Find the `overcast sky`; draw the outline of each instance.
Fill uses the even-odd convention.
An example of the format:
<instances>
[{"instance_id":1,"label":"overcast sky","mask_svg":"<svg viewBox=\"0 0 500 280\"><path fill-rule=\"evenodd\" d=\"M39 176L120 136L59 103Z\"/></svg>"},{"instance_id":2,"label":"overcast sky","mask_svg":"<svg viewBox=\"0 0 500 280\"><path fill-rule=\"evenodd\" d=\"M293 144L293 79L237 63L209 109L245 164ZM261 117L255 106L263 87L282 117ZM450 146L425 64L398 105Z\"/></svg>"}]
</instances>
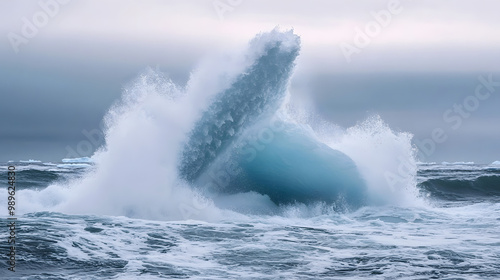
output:
<instances>
[{"instance_id":1,"label":"overcast sky","mask_svg":"<svg viewBox=\"0 0 500 280\"><path fill-rule=\"evenodd\" d=\"M439 128L448 136L444 143L438 143L434 152L422 159L426 161L472 161L488 163L500 159L500 87L483 87L481 93L491 95L482 99L474 97L476 88L482 84L478 77L500 81L500 1L387 1L220 0L165 1L155 0L66 0L14 1L0 0L0 130L0 161L34 158L55 161L64 157L87 137L81 132L98 130L102 118L111 104L120 96L123 86L148 66L157 67L182 85L202 58L244 45L257 33L270 30L277 26L294 29L302 40L302 50L290 91L295 96L310 100L318 112L333 122L345 127L351 126L372 114L379 114L394 130L411 132L421 144ZM465 104L474 109L460 114L454 111L454 105Z\"/></svg>"}]
</instances>

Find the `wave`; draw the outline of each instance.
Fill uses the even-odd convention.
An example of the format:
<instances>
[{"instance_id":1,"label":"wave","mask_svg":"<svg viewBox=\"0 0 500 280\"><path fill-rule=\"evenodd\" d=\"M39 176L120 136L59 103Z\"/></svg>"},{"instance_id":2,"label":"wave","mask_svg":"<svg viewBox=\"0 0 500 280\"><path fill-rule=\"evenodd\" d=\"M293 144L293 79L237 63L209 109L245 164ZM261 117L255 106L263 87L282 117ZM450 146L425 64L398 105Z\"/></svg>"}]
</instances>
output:
<instances>
[{"instance_id":1,"label":"wave","mask_svg":"<svg viewBox=\"0 0 500 280\"><path fill-rule=\"evenodd\" d=\"M61 163L57 164L48 162L49 163L43 163L39 163L21 164L14 164L16 172L29 171L36 171L65 172L69 172L73 171L77 169L86 169L93 166L91 164L83 163ZM0 173L6 173L8 170L8 166L7 165L3 166L0 166Z\"/></svg>"},{"instance_id":2,"label":"wave","mask_svg":"<svg viewBox=\"0 0 500 280\"><path fill-rule=\"evenodd\" d=\"M25 190L26 189L39 189L44 188L48 186L52 183L61 179L62 179L62 175L58 172L47 170L28 169L26 170L22 170L16 171L16 185L17 189ZM7 182L0 182L0 187L6 188L8 187ZM1 175L4 175L4 172L0 172Z\"/></svg>"},{"instance_id":3,"label":"wave","mask_svg":"<svg viewBox=\"0 0 500 280\"><path fill-rule=\"evenodd\" d=\"M41 163L41 161L39 160L30 159L28 160L21 160L18 162L25 163Z\"/></svg>"},{"instance_id":4,"label":"wave","mask_svg":"<svg viewBox=\"0 0 500 280\"><path fill-rule=\"evenodd\" d=\"M68 164L57 164L56 167L66 169L79 169L83 168L83 169L91 167L92 165L84 163L72 163Z\"/></svg>"},{"instance_id":5,"label":"wave","mask_svg":"<svg viewBox=\"0 0 500 280\"><path fill-rule=\"evenodd\" d=\"M442 200L454 201L479 200L497 200L500 193L500 169L493 165L478 164L470 165L457 165L445 165L419 166L418 177L420 182L418 186L426 196Z\"/></svg>"},{"instance_id":6,"label":"wave","mask_svg":"<svg viewBox=\"0 0 500 280\"><path fill-rule=\"evenodd\" d=\"M290 34L285 41L259 37L252 41L250 47L254 48L259 45L264 45L264 53L248 68L241 74L237 78L230 87L217 94L215 99L197 122L190 134L189 140L184 147L180 169L181 175L189 181L194 181L208 166L216 158L241 135L243 130L251 125L268 112L277 110L285 96L289 77L293 69L295 59L298 55L300 45L298 36Z\"/></svg>"},{"instance_id":7,"label":"wave","mask_svg":"<svg viewBox=\"0 0 500 280\"><path fill-rule=\"evenodd\" d=\"M90 163L94 161L91 158L87 157L83 157L81 158L65 158L61 160L64 163Z\"/></svg>"},{"instance_id":8,"label":"wave","mask_svg":"<svg viewBox=\"0 0 500 280\"><path fill-rule=\"evenodd\" d=\"M410 134L393 132L377 115L348 129L337 128L333 124L317 118L306 118L291 105L288 87L300 48L300 38L291 31L282 32L274 30L260 35L251 41L247 49L230 57L215 61L209 59L202 62L185 87L174 84L165 74L149 69L126 87L121 100L111 107L105 118L105 145L92 156L92 168L87 168L84 175L67 183L57 182L40 191L26 190L19 193L20 198L31 206L24 211L57 211L72 214L120 215L152 219L194 219L211 220L226 217L228 213L239 214L278 214L290 211L290 207L300 209L325 205L327 209L347 211L364 205L387 203L397 204L418 203L416 184L416 164ZM90 164L81 160L69 160L55 168Z\"/></svg>"},{"instance_id":9,"label":"wave","mask_svg":"<svg viewBox=\"0 0 500 280\"><path fill-rule=\"evenodd\" d=\"M423 191L428 193L432 197L445 200L458 201L468 201L475 197L489 199L487 198L497 199L500 195L500 176L488 175L490 176L480 176L476 178L467 180L463 179L459 180L453 179L430 179L423 182L419 185Z\"/></svg>"},{"instance_id":10,"label":"wave","mask_svg":"<svg viewBox=\"0 0 500 280\"><path fill-rule=\"evenodd\" d=\"M451 162L453 163L447 162L443 162L440 164L445 165L475 165L475 162Z\"/></svg>"},{"instance_id":11,"label":"wave","mask_svg":"<svg viewBox=\"0 0 500 280\"><path fill-rule=\"evenodd\" d=\"M265 125L271 122L270 117L278 110L286 95L288 83L300 47L298 36L290 33L285 41L279 40L272 40L262 43L262 37L257 38L250 45L264 45L265 52L227 89L218 94L208 109L202 115L189 135L189 141L185 144L179 169L181 176L191 182L208 187L207 191L232 193L255 192L267 196L277 205L299 202L334 201L343 200L351 206L362 204L365 187L355 164L348 156L319 142L290 123L273 123L280 128L271 130ZM225 172L226 185L231 184L232 188L222 188L219 181L215 178L231 162L240 170L230 173ZM232 162L227 160L219 161L215 167L212 162L221 157L222 153L230 153ZM256 148L242 143L256 142Z\"/></svg>"}]
</instances>

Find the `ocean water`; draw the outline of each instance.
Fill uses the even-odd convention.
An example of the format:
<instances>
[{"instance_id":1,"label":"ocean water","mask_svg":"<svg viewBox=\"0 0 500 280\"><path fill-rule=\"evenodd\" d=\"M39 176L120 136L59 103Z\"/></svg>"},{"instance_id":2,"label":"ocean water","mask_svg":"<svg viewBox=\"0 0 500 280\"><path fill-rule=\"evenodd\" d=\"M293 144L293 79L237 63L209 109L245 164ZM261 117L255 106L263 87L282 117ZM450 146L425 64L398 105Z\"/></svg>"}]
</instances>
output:
<instances>
[{"instance_id":1,"label":"ocean water","mask_svg":"<svg viewBox=\"0 0 500 280\"><path fill-rule=\"evenodd\" d=\"M1 279L361 279L498 279L500 275L500 165L454 164L420 164L418 170L418 188L425 202L419 206L365 206L353 212L337 213L326 205L291 206L278 215L252 215L234 214L208 221L190 219L166 221L131 218L123 216L66 214L52 211L35 211L18 216L18 244L16 273L8 271L5 259L0 263ZM52 184L83 176L89 168L74 164L28 163L14 163L18 171L18 188L24 190L41 190ZM7 253L7 229L0 231L0 250ZM0 175L5 178L7 163L1 163ZM19 207L26 203L22 195L18 195ZM7 193L4 183L0 192Z\"/></svg>"},{"instance_id":2,"label":"ocean water","mask_svg":"<svg viewBox=\"0 0 500 280\"><path fill-rule=\"evenodd\" d=\"M273 31L256 36L245 49L200 63L186 86L175 85L164 73L148 69L126 87L121 100L111 107L105 118L105 144L90 158L64 159L60 162L16 161L0 164L0 201L2 224L8 225L8 166L14 166L16 174L16 272L9 271L7 261L9 228L0 231L1 279L387 279L500 279L500 163L419 163L410 133L394 131L378 116L373 116L349 128L339 127L295 103L287 88L300 51L300 38L291 31Z\"/></svg>"}]
</instances>

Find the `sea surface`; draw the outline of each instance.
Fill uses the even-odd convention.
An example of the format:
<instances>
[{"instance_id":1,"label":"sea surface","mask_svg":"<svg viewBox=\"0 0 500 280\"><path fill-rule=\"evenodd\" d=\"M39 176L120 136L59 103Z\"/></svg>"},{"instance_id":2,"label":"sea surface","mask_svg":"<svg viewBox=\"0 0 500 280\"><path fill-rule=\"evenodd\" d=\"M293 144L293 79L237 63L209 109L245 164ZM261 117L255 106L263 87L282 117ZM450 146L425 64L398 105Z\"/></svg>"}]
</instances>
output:
<instances>
[{"instance_id":1,"label":"sea surface","mask_svg":"<svg viewBox=\"0 0 500 280\"><path fill-rule=\"evenodd\" d=\"M0 232L0 249L3 259L0 263L0 279L7 279L366 279L500 279L500 165L483 165L468 163L447 163L443 164L418 164L418 189L423 203L417 206L366 206L352 212L343 213L329 212L326 205L291 207L279 215L236 215L219 218L215 221L204 221L191 219L163 221L104 215L79 215L48 211L36 211L17 215L17 253L16 272L7 271L6 260L8 228L4 227ZM80 177L92 168L92 163L72 163L15 162L0 164L0 187L2 211L2 225L6 224L7 166L12 165L16 168L18 193L28 190L40 191L52 184ZM18 206L23 208L27 202L18 194Z\"/></svg>"}]
</instances>

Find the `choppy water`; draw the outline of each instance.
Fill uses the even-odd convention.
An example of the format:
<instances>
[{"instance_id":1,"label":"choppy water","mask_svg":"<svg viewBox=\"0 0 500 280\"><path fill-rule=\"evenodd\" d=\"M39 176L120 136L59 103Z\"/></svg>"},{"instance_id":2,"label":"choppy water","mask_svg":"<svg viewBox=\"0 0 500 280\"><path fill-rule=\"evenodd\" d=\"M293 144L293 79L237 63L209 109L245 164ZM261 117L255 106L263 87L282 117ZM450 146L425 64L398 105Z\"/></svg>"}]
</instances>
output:
<instances>
[{"instance_id":1,"label":"choppy water","mask_svg":"<svg viewBox=\"0 0 500 280\"><path fill-rule=\"evenodd\" d=\"M500 279L500 183L500 165L464 165L420 165L418 175L421 195L428 198L424 204L409 207L393 206L371 206L347 213L328 212L325 205L291 207L279 215L234 215L211 222L191 220L173 221L158 221L99 215L71 215L54 212L39 211L19 216L17 237L18 243L16 273L8 272L5 259L0 264L0 276L4 279L360 279ZM19 173L18 189L42 189L55 182L82 175L85 168L80 165L36 163L15 163ZM0 232L0 250L7 253L7 228ZM0 166L0 177L5 177L7 164ZM5 184L0 190L6 196ZM5 205L6 200L2 197L1 204Z\"/></svg>"}]
</instances>

